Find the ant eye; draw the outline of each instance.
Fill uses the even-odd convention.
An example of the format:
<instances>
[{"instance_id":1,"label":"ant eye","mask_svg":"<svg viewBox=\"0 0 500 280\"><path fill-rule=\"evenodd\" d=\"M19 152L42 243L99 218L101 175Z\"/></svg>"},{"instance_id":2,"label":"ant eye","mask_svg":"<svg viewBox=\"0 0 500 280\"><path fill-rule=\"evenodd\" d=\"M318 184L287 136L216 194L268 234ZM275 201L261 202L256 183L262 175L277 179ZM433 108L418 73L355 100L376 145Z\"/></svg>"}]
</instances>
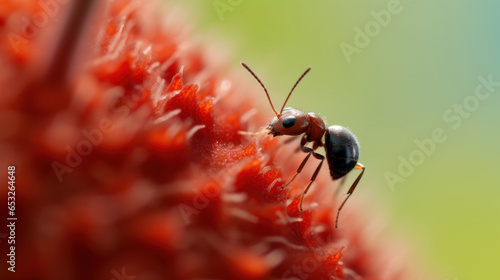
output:
<instances>
[{"instance_id":1,"label":"ant eye","mask_svg":"<svg viewBox=\"0 0 500 280\"><path fill-rule=\"evenodd\" d=\"M291 117L286 119L285 119L282 124L284 128L289 128L293 126L296 122L297 121L295 117Z\"/></svg>"}]
</instances>

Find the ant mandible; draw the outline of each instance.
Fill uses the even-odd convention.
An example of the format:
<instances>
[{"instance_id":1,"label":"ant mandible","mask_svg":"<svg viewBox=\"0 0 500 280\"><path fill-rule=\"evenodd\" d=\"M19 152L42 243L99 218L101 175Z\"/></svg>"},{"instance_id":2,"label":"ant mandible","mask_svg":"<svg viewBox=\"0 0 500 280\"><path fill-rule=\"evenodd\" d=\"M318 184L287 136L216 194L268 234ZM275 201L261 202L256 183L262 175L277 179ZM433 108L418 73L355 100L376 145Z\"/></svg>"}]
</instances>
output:
<instances>
[{"instance_id":1,"label":"ant mandible","mask_svg":"<svg viewBox=\"0 0 500 280\"><path fill-rule=\"evenodd\" d=\"M331 176L333 180L339 179L346 175L353 169L360 169L361 172L348 190L347 196L338 209L335 222L335 226L337 229L339 215L342 208L355 189L365 171L365 167L361 164L357 162L359 158L359 145L355 136L351 131L344 127L335 125L327 128L321 117L314 113L305 113L296 109L290 108L284 108L287 102L295 88L302 79L311 69L311 66L301 75L288 95L279 113L275 109L272 103L268 92L265 86L253 71L243 62L241 62L242 66L246 68L260 84L265 92L272 109L276 115L266 128L273 137L285 135L297 136L303 134L300 144L300 149L307 154L294 175L283 187L285 187L291 183L302 170L311 155L320 161L308 184L302 194L300 202L300 211L302 211L302 202L305 195L316 178L326 157L314 151L319 147L324 145ZM268 131L264 131L255 133L245 132L238 132L244 135L258 135ZM312 142L312 148L304 146L309 142ZM323 135L325 139L323 143Z\"/></svg>"}]
</instances>

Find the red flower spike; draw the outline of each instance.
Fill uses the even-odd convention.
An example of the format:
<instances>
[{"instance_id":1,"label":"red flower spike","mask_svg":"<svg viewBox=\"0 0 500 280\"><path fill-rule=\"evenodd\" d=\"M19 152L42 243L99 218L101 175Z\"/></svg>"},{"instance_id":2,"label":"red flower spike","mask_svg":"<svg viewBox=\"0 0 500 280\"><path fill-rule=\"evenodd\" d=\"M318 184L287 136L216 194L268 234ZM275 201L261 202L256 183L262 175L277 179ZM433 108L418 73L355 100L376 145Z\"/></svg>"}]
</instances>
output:
<instances>
[{"instance_id":1,"label":"red flower spike","mask_svg":"<svg viewBox=\"0 0 500 280\"><path fill-rule=\"evenodd\" d=\"M168 93L181 90L183 86L182 83L182 73L180 72L176 74L173 76L171 83L168 87L166 91L166 93Z\"/></svg>"},{"instance_id":2,"label":"red flower spike","mask_svg":"<svg viewBox=\"0 0 500 280\"><path fill-rule=\"evenodd\" d=\"M300 195L315 167L307 165L291 186L283 187L304 158L293 154L295 147L285 145L280 138L241 136L237 131L256 131L268 122L269 108L256 108L256 98L266 98L258 87L248 89L241 78L228 78L227 74L232 68L222 69L212 64L202 47L193 47L192 40L180 31L184 23L171 14L159 15L152 1L118 0L95 1L93 12L73 22L73 36L67 36L54 24L48 24L35 36L28 38L20 32L22 16L32 20L33 14L46 12L39 3L58 3L62 1L8 1L0 6L0 36L19 41L0 41L0 60L2 64L0 86L6 94L0 98L2 132L0 136L1 167L16 166L16 273L0 269L0 279L324 279L407 280L412 279L407 262L400 261L402 253L398 245L383 243L373 236L383 235L367 227L373 213L354 199L344 211L339 230L333 226L340 198L332 195L334 186L326 170L322 170L304 201L304 212L299 211ZM53 40L55 50L62 46L67 57L55 56L53 61L42 60L43 43ZM80 2L70 1L56 7L62 20ZM53 84L43 79L47 74L53 78L63 71L62 84ZM80 48L72 40L91 48L88 52L76 53ZM7 243L2 241L0 251L8 252ZM55 62L66 66L60 69L49 67ZM6 192L0 192L0 201L7 201ZM169 26L162 23L164 17L171 18ZM0 258L1 263L8 264L4 253ZM95 12L102 11L100 19Z\"/></svg>"}]
</instances>

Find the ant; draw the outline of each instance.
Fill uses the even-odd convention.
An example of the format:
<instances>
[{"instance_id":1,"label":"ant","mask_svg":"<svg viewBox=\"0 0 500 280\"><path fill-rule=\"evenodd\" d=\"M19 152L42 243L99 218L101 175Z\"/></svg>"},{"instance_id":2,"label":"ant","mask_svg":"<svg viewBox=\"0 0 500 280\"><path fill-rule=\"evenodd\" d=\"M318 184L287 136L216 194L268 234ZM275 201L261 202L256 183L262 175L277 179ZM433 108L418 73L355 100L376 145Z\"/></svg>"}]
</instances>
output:
<instances>
[{"instance_id":1,"label":"ant","mask_svg":"<svg viewBox=\"0 0 500 280\"><path fill-rule=\"evenodd\" d=\"M301 80L311 70L311 66L301 75L288 95L279 113L275 109L272 103L268 92L265 86L253 71L243 62L241 62L242 66L247 69L260 84L265 92L272 109L276 115L266 128L273 137L284 135L297 136L303 134L300 144L300 149L307 154L294 175L283 187L285 187L291 183L302 170L311 155L320 161L308 184L302 194L299 207L302 212L302 202L305 195L316 178L326 157L314 151L319 147L324 146L331 176L334 181L343 177L353 169L360 169L361 172L348 190L347 196L338 209L335 222L335 226L337 229L340 211L357 186L365 170L364 166L358 162L359 156L359 144L355 136L351 131L344 127L335 125L327 128L321 117L314 113L305 113L296 109L290 108L285 106L293 91ZM264 131L255 133L249 132L238 132L243 135L257 135L268 132ZM309 142L312 142L312 148L304 146Z\"/></svg>"}]
</instances>

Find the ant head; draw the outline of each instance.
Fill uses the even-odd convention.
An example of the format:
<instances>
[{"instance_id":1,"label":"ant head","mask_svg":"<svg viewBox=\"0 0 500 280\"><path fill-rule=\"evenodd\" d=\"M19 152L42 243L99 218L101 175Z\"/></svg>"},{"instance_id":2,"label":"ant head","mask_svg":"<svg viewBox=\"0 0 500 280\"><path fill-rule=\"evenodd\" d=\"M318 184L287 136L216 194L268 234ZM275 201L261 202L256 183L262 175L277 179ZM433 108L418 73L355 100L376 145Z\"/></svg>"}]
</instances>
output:
<instances>
[{"instance_id":1,"label":"ant head","mask_svg":"<svg viewBox=\"0 0 500 280\"><path fill-rule=\"evenodd\" d=\"M301 111L291 108L286 108L280 115L273 118L267 128L270 130L269 134L271 134L275 137L281 135L299 135L306 132L310 124L309 118L307 114Z\"/></svg>"}]
</instances>

